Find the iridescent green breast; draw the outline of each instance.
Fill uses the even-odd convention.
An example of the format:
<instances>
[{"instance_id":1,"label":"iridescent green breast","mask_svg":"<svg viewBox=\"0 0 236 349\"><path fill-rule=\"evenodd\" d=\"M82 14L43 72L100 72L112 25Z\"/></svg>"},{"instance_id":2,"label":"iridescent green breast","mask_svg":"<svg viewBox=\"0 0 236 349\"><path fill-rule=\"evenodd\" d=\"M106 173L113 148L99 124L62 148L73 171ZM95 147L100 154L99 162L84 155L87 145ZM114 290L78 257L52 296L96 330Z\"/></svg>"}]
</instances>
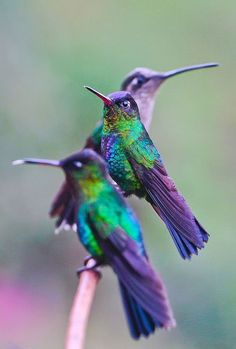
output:
<instances>
[{"instance_id":1,"label":"iridescent green breast","mask_svg":"<svg viewBox=\"0 0 236 349\"><path fill-rule=\"evenodd\" d=\"M77 217L78 233L81 242L89 253L94 257L98 257L100 258L104 256L102 249L99 243L99 240L108 238L110 234L118 228L122 228L126 234L132 238L136 242L141 254L145 254L141 232L141 228L137 219L134 213L124 200L111 185L109 192L101 192L97 199L91 203L86 202L80 206ZM96 232L91 226L88 217L88 213L93 215L93 219L96 220Z\"/></svg>"},{"instance_id":2,"label":"iridescent green breast","mask_svg":"<svg viewBox=\"0 0 236 349\"><path fill-rule=\"evenodd\" d=\"M100 257L100 259L103 255L103 252L91 228L88 221L88 212L89 206L85 203L80 206L80 207L78 211L77 220L77 232L80 240L82 244L89 253L94 257Z\"/></svg>"},{"instance_id":3,"label":"iridescent green breast","mask_svg":"<svg viewBox=\"0 0 236 349\"><path fill-rule=\"evenodd\" d=\"M113 133L112 135L107 135L102 138L102 154L108 165L108 169L111 176L119 185L124 192L128 195L132 193L139 192L141 189L141 185L135 174L131 165L127 158L125 150L125 145L122 140L122 138L118 135Z\"/></svg>"}]
</instances>

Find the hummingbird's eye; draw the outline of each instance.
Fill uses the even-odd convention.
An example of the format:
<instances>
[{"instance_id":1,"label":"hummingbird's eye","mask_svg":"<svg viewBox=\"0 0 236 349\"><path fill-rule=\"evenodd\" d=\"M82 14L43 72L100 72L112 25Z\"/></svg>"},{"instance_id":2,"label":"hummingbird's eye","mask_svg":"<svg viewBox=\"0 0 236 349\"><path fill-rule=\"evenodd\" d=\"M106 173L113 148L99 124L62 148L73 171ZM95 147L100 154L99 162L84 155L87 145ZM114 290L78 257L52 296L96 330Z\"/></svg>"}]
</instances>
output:
<instances>
[{"instance_id":1,"label":"hummingbird's eye","mask_svg":"<svg viewBox=\"0 0 236 349\"><path fill-rule=\"evenodd\" d=\"M130 102L127 100L125 100L121 102L121 108L122 106L125 110L126 109L130 108Z\"/></svg>"},{"instance_id":2,"label":"hummingbird's eye","mask_svg":"<svg viewBox=\"0 0 236 349\"><path fill-rule=\"evenodd\" d=\"M75 167L80 168L82 167L82 163L78 161L75 161L74 163Z\"/></svg>"},{"instance_id":3,"label":"hummingbird's eye","mask_svg":"<svg viewBox=\"0 0 236 349\"><path fill-rule=\"evenodd\" d=\"M137 77L136 77L133 82L135 86L136 85L137 87L141 87L146 81L146 78L142 75L141 75Z\"/></svg>"}]
</instances>

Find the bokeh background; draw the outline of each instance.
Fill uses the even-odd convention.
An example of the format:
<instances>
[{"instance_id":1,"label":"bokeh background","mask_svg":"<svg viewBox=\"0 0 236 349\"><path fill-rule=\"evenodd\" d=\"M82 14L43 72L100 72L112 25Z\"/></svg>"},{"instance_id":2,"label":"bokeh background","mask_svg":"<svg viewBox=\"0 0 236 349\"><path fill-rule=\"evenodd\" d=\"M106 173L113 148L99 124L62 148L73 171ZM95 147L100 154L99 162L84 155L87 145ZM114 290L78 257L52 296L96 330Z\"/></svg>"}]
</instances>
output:
<instances>
[{"instance_id":1,"label":"bokeh background","mask_svg":"<svg viewBox=\"0 0 236 349\"><path fill-rule=\"evenodd\" d=\"M177 328L170 332L160 332L146 340L134 341L129 337L115 277L108 268L104 270L93 307L87 340L87 348L102 349L160 348L164 349L235 348L236 340L235 225L236 120L235 115L236 10L235 1L159 1L94 1L68 0L34 1L0 0L0 40L1 44L0 65L0 131L1 167L0 198L0 348L45 349L63 348L68 316L77 283L75 269L80 266L86 254L74 233L67 232L59 236L53 234L53 222L48 217L49 204L64 176L58 171L33 167L11 167L11 160L27 156L61 158L82 146L86 136L100 116L102 104L82 88L84 84L89 84L105 93L117 90L124 75L138 65L162 71L186 65L215 61L221 62L221 67L181 75L166 82L161 89L150 134L161 152L169 171L202 223L212 235L207 248L189 262L181 260L166 230L145 201L131 200L142 222L147 247L152 261L165 280L178 324Z\"/></svg>"}]
</instances>

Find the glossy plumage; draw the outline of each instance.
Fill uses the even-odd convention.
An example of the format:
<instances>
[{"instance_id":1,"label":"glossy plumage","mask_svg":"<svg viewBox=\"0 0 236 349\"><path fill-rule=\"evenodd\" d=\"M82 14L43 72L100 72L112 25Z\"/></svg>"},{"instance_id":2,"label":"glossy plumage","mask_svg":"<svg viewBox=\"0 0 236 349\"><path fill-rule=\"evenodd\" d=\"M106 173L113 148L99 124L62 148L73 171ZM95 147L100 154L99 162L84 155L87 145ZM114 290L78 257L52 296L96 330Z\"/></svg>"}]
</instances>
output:
<instances>
[{"instance_id":1,"label":"glossy plumage","mask_svg":"<svg viewBox=\"0 0 236 349\"><path fill-rule=\"evenodd\" d=\"M127 74L123 81L121 85L121 90L129 92L137 103L139 110L141 120L146 130L149 130L153 115L153 111L155 104L156 99L156 95L163 83L172 77L176 76L183 73L197 70L206 69L218 66L218 63L204 63L206 64L201 64L183 67L172 70L165 72L161 72L155 71L149 68L141 67L136 68ZM103 120L99 121L89 137L87 138L85 146L93 149L100 153L101 141L101 134L102 130Z\"/></svg>"},{"instance_id":2,"label":"glossy plumage","mask_svg":"<svg viewBox=\"0 0 236 349\"><path fill-rule=\"evenodd\" d=\"M104 101L104 123L102 137L102 154L108 165L110 175L116 181L127 196L133 194L139 197L143 197L149 202L165 224L169 231L177 247L180 254L183 258L190 258L192 254L197 254L199 249L203 248L208 239L208 234L198 222L183 197L177 190L173 181L168 175L158 151L151 140L145 128L142 124L140 118L137 104L129 93L122 91L116 92L106 97L91 88L87 88Z\"/></svg>"},{"instance_id":3,"label":"glossy plumage","mask_svg":"<svg viewBox=\"0 0 236 349\"><path fill-rule=\"evenodd\" d=\"M89 253L102 265L109 264L117 275L131 335L136 339L154 332L155 328L172 328L175 323L165 287L159 275L155 273L147 258L142 237L141 228L135 214L122 196L112 184L109 179L105 163L93 150L86 149L58 162L49 160L25 159L15 163L45 164L60 167L64 170L68 187L76 203L74 206L77 225L77 230L80 240Z\"/></svg>"},{"instance_id":4,"label":"glossy plumage","mask_svg":"<svg viewBox=\"0 0 236 349\"><path fill-rule=\"evenodd\" d=\"M121 89L130 92L137 104L139 109L141 120L146 129L148 130L150 126L153 114L153 110L155 105L156 95L161 85L170 78L183 73L195 70L216 67L218 63L205 63L207 64L202 64L180 68L165 72L159 72L143 67L136 68L126 75L121 85ZM65 181L53 201L50 212L50 216L54 217L58 217L56 224L57 231L61 231L65 225L71 225L75 222L75 218L73 212L74 201L69 192ZM100 120L89 136L86 140L84 148L91 148L100 154L101 148L101 141L103 124L103 120Z\"/></svg>"}]
</instances>

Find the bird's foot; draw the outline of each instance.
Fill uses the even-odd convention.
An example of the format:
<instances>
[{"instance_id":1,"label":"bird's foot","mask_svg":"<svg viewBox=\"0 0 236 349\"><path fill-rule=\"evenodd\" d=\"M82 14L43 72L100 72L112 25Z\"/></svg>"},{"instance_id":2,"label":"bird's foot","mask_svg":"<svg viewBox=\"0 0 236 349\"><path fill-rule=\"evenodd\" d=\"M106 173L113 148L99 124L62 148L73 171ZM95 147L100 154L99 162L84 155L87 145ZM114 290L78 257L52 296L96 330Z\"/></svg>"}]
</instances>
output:
<instances>
[{"instance_id":1,"label":"bird's foot","mask_svg":"<svg viewBox=\"0 0 236 349\"><path fill-rule=\"evenodd\" d=\"M84 266L86 266L89 262L90 260L94 260L92 261L96 262L91 255L89 255L85 257L84 260Z\"/></svg>"},{"instance_id":2,"label":"bird's foot","mask_svg":"<svg viewBox=\"0 0 236 349\"><path fill-rule=\"evenodd\" d=\"M94 271L101 279L101 273L98 269L98 268L101 264L101 262L96 260L91 256L86 256L84 260L84 266L76 270L77 276L79 277L82 272L92 270L90 271Z\"/></svg>"}]
</instances>

